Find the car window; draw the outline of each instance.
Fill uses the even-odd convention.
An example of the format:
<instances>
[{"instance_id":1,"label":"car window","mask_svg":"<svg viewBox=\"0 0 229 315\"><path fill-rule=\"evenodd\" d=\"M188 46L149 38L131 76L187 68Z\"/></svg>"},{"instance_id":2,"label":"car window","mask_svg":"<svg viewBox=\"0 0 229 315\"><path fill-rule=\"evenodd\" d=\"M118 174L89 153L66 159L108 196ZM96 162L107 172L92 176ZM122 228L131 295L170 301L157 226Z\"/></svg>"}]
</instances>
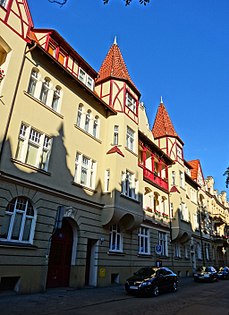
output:
<instances>
[{"instance_id":1,"label":"car window","mask_svg":"<svg viewBox=\"0 0 229 315\"><path fill-rule=\"evenodd\" d=\"M138 270L135 274L135 275L140 276L150 276L155 274L155 270L152 268L142 268Z\"/></svg>"}]
</instances>

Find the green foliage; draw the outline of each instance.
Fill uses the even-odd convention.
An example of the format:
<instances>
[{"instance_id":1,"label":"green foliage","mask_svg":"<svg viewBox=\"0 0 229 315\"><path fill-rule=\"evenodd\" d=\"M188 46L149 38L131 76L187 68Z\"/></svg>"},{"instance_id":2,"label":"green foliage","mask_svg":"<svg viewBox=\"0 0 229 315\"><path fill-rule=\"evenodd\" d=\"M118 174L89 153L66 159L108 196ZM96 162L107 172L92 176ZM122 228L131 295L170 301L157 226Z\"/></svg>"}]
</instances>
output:
<instances>
[{"instance_id":1,"label":"green foliage","mask_svg":"<svg viewBox=\"0 0 229 315\"><path fill-rule=\"evenodd\" d=\"M226 171L225 171L223 175L226 176L226 188L228 188L229 186L229 166Z\"/></svg>"}]
</instances>

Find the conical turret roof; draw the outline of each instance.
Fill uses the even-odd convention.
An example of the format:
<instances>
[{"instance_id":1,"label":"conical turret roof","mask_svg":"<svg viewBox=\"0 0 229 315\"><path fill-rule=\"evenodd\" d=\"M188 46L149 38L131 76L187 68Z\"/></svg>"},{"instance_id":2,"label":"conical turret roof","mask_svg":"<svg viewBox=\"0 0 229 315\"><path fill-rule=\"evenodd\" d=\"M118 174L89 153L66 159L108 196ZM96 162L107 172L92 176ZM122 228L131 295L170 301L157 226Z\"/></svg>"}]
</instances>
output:
<instances>
[{"instance_id":1,"label":"conical turret roof","mask_svg":"<svg viewBox=\"0 0 229 315\"><path fill-rule=\"evenodd\" d=\"M114 42L111 47L106 56L98 73L99 73L98 79L96 80L96 84L100 83L101 81L105 81L106 79L115 78L123 80L130 82L129 83L140 96L140 93L136 87L131 79L129 74L125 63L119 47L117 43L115 38Z\"/></svg>"},{"instance_id":2,"label":"conical turret roof","mask_svg":"<svg viewBox=\"0 0 229 315\"><path fill-rule=\"evenodd\" d=\"M153 135L155 139L160 138L167 136L170 136L178 138L181 142L183 145L183 142L179 137L175 130L171 120L167 111L163 103L162 98L161 101L159 105L154 123L152 130Z\"/></svg>"}]
</instances>

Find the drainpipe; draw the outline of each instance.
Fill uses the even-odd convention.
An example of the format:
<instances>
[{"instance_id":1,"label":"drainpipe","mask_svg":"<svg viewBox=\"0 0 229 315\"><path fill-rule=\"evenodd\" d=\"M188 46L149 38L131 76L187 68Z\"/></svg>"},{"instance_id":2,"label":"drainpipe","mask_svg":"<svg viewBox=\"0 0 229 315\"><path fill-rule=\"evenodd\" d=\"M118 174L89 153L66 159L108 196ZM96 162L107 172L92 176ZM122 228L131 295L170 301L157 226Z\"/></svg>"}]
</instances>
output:
<instances>
[{"instance_id":1,"label":"drainpipe","mask_svg":"<svg viewBox=\"0 0 229 315\"><path fill-rule=\"evenodd\" d=\"M25 61L26 54L31 51L34 50L37 45L37 43L34 43L34 44L31 48L26 51L27 47L27 44L24 51L24 54L20 69L14 92L12 101L8 118L4 134L0 150L0 173L1 171L1 167L3 152L4 147L7 137L8 132L12 117L15 104L16 97L18 92L19 85L21 78L24 65Z\"/></svg>"}]
</instances>

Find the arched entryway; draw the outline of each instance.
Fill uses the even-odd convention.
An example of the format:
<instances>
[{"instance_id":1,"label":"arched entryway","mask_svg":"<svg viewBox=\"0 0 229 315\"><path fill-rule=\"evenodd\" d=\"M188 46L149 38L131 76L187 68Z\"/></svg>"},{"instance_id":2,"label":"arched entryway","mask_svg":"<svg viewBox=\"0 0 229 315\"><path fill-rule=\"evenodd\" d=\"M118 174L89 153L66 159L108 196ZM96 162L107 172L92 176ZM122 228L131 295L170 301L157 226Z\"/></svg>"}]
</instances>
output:
<instances>
[{"instance_id":1,"label":"arched entryway","mask_svg":"<svg viewBox=\"0 0 229 315\"><path fill-rule=\"evenodd\" d=\"M47 282L47 287L62 287L69 286L69 282L71 262L72 251L73 237L73 233L72 228L68 220L64 218L62 223L62 227L56 231L52 237L50 250L49 257L48 269Z\"/></svg>"}]
</instances>

